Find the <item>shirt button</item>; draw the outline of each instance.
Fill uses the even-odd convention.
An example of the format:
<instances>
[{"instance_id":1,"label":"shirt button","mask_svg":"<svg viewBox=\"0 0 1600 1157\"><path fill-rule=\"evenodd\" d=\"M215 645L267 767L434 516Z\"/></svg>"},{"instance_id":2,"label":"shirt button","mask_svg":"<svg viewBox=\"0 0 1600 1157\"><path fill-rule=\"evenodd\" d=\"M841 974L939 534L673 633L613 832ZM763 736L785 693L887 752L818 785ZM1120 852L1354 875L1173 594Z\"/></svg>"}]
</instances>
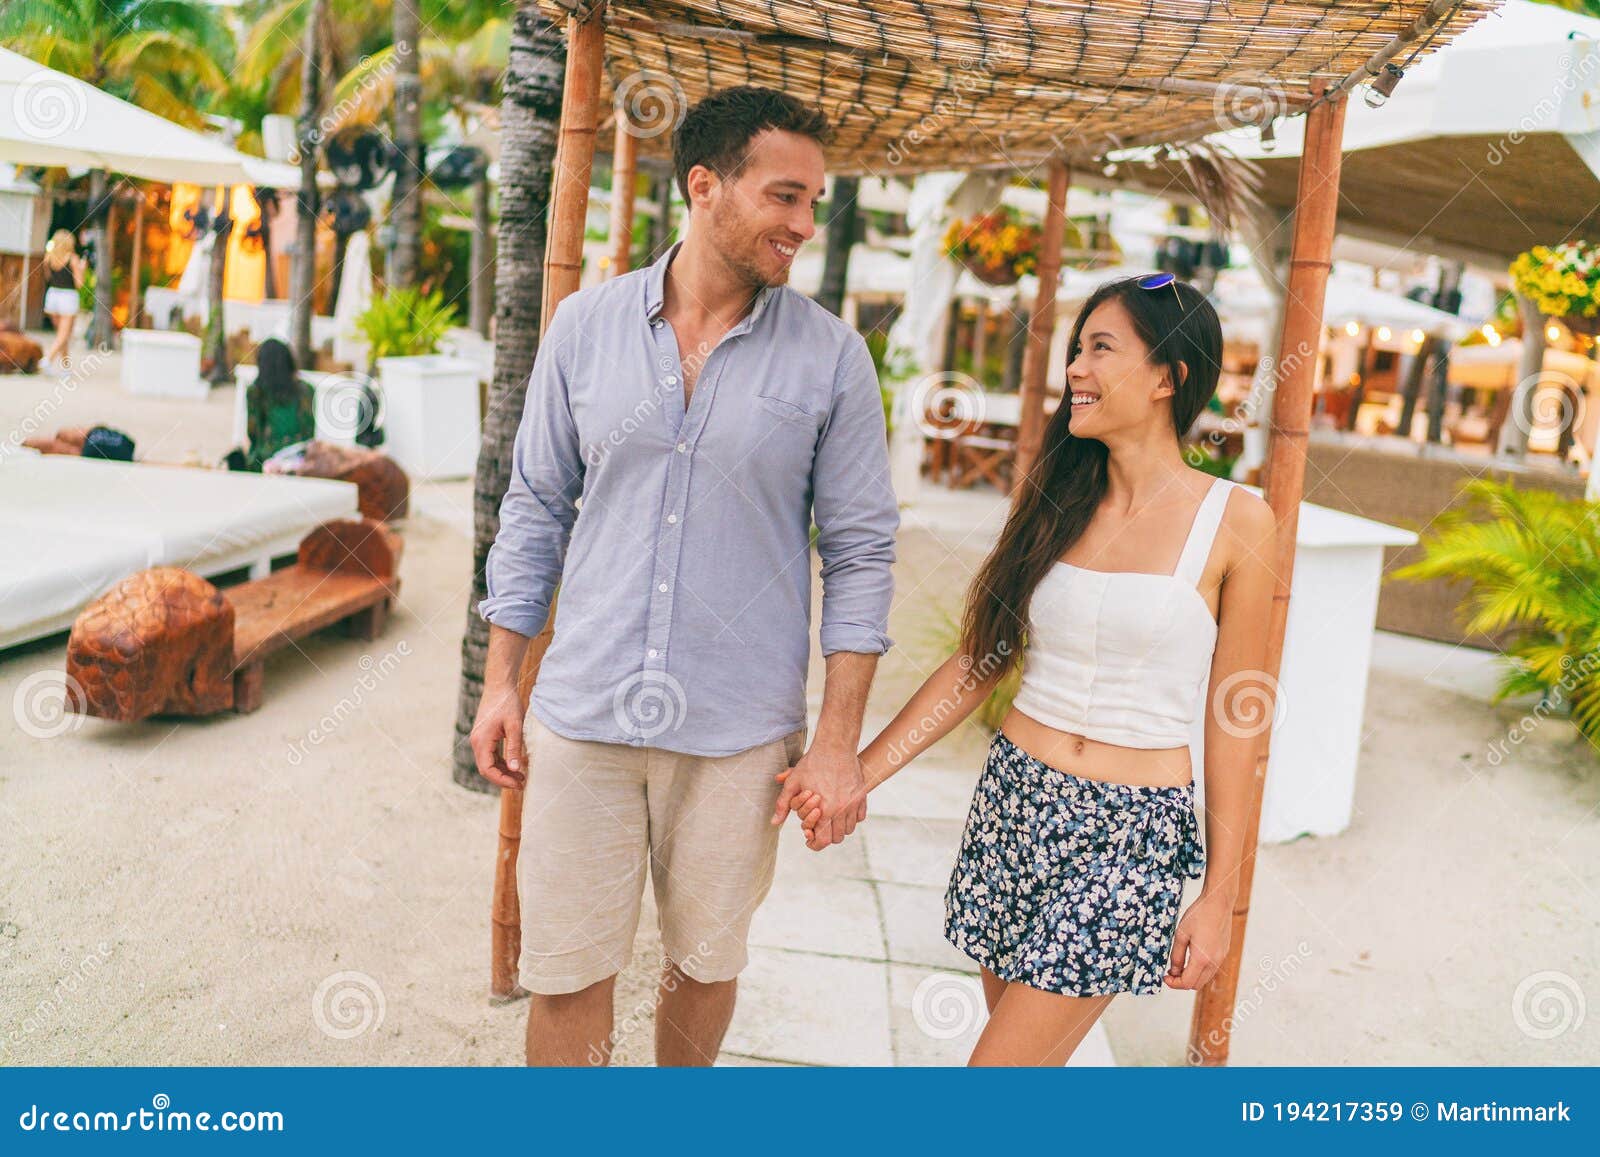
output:
<instances>
[{"instance_id":1,"label":"shirt button","mask_svg":"<svg viewBox=\"0 0 1600 1157\"><path fill-rule=\"evenodd\" d=\"M683 442L679 442L676 447L677 452L682 453L686 452L687 444Z\"/></svg>"},{"instance_id":2,"label":"shirt button","mask_svg":"<svg viewBox=\"0 0 1600 1157\"><path fill-rule=\"evenodd\" d=\"M658 317L651 320L650 324L652 328L659 329L663 323L663 318Z\"/></svg>"},{"instance_id":3,"label":"shirt button","mask_svg":"<svg viewBox=\"0 0 1600 1157\"><path fill-rule=\"evenodd\" d=\"M678 380L676 376L672 375L668 375L665 379L665 384L670 385L676 385Z\"/></svg>"},{"instance_id":4,"label":"shirt button","mask_svg":"<svg viewBox=\"0 0 1600 1157\"><path fill-rule=\"evenodd\" d=\"M678 520L676 514L668 514L666 521L670 524L675 524Z\"/></svg>"},{"instance_id":5,"label":"shirt button","mask_svg":"<svg viewBox=\"0 0 1600 1157\"><path fill-rule=\"evenodd\" d=\"M647 651L647 657L654 658L658 656L658 652L657 649L652 648Z\"/></svg>"},{"instance_id":6,"label":"shirt button","mask_svg":"<svg viewBox=\"0 0 1600 1157\"><path fill-rule=\"evenodd\" d=\"M658 585L658 590L664 594L668 589L668 584L664 583Z\"/></svg>"}]
</instances>

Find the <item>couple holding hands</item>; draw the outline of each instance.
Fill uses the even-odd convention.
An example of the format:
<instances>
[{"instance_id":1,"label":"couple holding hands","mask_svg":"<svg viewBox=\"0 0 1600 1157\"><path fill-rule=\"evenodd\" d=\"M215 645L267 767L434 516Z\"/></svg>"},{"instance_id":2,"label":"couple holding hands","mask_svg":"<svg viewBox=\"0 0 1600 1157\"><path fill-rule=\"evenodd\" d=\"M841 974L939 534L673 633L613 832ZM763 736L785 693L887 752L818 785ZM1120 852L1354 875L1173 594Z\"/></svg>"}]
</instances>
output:
<instances>
[{"instance_id":1,"label":"couple holding hands","mask_svg":"<svg viewBox=\"0 0 1600 1157\"><path fill-rule=\"evenodd\" d=\"M630 958L648 869L665 957L655 1018L659 1065L712 1064L731 1019L751 918L772 884L781 825L792 812L817 851L846 839L866 817L868 793L961 723L1016 664L1022 685L983 766L945 899L945 936L979 965L989 1014L971 1064L1062 1065L1115 995L1203 986L1227 954L1259 730L1228 719L1228 689L1261 673L1272 587L1273 514L1258 496L1186 465L1179 441L1217 388L1222 340L1216 313L1196 289L1165 274L1108 283L1091 296L1073 326L1067 375L1071 396L1054 414L997 542L966 592L959 647L863 750L862 719L878 656L887 650L897 516L877 374L861 336L786 283L796 250L814 235L829 129L822 112L772 89L735 88L715 93L688 111L673 135L675 179L690 210L688 235L651 266L570 295L556 311L538 348L479 611L491 625L484 691L471 742L482 775L526 794L518 879L523 921L520 984L530 992L527 1063L582 1066L610 1060L615 977ZM827 672L815 733L806 744L813 523L822 581L820 641ZM528 643L545 625L559 583L561 610L525 719L515 683ZM1200 840L1188 739L1201 704L1206 704L1206 842ZM1184 881L1205 880L1180 920Z\"/></svg>"}]
</instances>

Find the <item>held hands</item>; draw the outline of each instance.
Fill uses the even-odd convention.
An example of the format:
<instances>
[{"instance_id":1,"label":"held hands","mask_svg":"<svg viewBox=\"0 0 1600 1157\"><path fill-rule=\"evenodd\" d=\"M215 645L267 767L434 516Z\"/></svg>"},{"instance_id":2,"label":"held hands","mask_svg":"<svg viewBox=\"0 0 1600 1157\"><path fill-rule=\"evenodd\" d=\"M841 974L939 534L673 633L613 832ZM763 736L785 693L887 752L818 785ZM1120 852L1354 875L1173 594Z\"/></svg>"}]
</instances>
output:
<instances>
[{"instance_id":1,"label":"held hands","mask_svg":"<svg viewBox=\"0 0 1600 1157\"><path fill-rule=\"evenodd\" d=\"M799 762L776 776L782 787L772 822L780 825L791 811L798 815L806 832L807 846L815 851L844 841L866 817L866 783L860 760L854 754L822 750L813 747Z\"/></svg>"}]
</instances>

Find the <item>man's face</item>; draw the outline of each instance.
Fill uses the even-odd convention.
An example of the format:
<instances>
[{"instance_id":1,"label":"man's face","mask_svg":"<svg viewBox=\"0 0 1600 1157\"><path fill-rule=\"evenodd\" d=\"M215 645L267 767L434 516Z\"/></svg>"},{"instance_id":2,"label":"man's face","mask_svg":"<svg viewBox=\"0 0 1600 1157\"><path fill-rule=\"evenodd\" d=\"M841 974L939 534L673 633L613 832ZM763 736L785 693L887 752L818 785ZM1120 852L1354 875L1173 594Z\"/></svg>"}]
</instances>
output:
<instances>
[{"instance_id":1,"label":"man's face","mask_svg":"<svg viewBox=\"0 0 1600 1157\"><path fill-rule=\"evenodd\" d=\"M689 183L696 210L705 214L692 228L706 227L712 248L735 274L753 289L785 284L798 248L815 235L814 213L824 191L824 160L822 148L809 137L769 128L752 140L743 166L725 181L700 168L691 171Z\"/></svg>"}]
</instances>

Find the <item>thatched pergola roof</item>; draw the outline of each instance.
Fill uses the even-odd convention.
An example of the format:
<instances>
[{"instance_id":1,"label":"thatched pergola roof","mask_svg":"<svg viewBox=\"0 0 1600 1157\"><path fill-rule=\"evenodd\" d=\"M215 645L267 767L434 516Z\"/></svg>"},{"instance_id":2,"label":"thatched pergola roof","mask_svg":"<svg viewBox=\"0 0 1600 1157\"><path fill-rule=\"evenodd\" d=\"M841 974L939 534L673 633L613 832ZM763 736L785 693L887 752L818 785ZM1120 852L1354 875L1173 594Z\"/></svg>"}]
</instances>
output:
<instances>
[{"instance_id":1,"label":"thatched pergola roof","mask_svg":"<svg viewBox=\"0 0 1600 1157\"><path fill-rule=\"evenodd\" d=\"M1416 32L1419 16L1443 8L1426 0L1343 3L1327 0L660 0L613 0L607 15L604 101L626 100L636 121L646 126L673 120L678 109L717 88L761 83L820 103L837 125L831 165L837 172L884 172L1026 164L1051 155L1086 160L1126 144L1187 142L1269 112L1284 116L1304 109L1313 80L1344 80L1399 37ZM1431 37L1423 29L1414 44L1429 52L1494 8L1497 0L1459 0ZM585 0L540 0L553 19L585 6ZM645 155L668 150L665 130L640 140Z\"/></svg>"}]
</instances>

